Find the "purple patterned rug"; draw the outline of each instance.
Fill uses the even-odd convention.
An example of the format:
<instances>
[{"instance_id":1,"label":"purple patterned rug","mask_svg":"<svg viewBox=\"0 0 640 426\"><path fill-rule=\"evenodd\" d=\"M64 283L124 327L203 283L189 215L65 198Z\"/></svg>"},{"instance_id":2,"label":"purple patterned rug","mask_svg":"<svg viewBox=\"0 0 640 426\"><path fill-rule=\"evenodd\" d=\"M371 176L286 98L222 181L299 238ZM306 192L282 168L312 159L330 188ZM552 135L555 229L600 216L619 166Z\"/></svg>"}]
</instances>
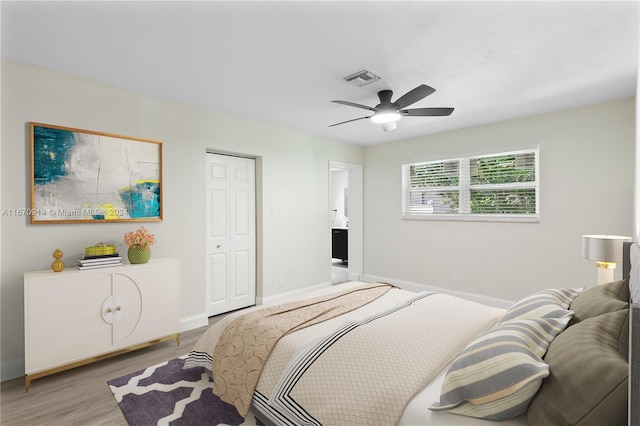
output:
<instances>
[{"instance_id":1,"label":"purple patterned rug","mask_svg":"<svg viewBox=\"0 0 640 426\"><path fill-rule=\"evenodd\" d=\"M158 425L187 426L210 425L228 425L233 426L264 425L250 413L244 420L234 407L223 402L212 393L213 382L203 367L183 369L184 358L176 358L161 364L114 379L107 382L129 425L136 426Z\"/></svg>"}]
</instances>

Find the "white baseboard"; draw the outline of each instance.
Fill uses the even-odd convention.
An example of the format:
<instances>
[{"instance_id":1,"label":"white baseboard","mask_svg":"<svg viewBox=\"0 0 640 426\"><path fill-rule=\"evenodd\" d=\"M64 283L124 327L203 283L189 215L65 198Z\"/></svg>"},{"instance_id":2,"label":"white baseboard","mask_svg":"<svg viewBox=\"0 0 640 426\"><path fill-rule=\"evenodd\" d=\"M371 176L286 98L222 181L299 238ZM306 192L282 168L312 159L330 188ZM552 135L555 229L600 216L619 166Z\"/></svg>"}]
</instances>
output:
<instances>
[{"instance_id":1,"label":"white baseboard","mask_svg":"<svg viewBox=\"0 0 640 426\"><path fill-rule=\"evenodd\" d=\"M5 362L2 362L0 366L0 382L3 382L24 376L25 368L25 364L23 359L22 359Z\"/></svg>"},{"instance_id":2,"label":"white baseboard","mask_svg":"<svg viewBox=\"0 0 640 426\"><path fill-rule=\"evenodd\" d=\"M350 281L360 281L362 280L360 274L356 272L349 272L348 276Z\"/></svg>"},{"instance_id":3,"label":"white baseboard","mask_svg":"<svg viewBox=\"0 0 640 426\"><path fill-rule=\"evenodd\" d=\"M203 327L208 325L208 317L206 313L195 315L188 317L180 319L179 328L180 332L184 332L198 328Z\"/></svg>"},{"instance_id":4,"label":"white baseboard","mask_svg":"<svg viewBox=\"0 0 640 426\"><path fill-rule=\"evenodd\" d=\"M506 309L513 305L514 301L505 299L482 295L480 294L455 290L448 288L426 285L421 283L399 280L391 278L367 274L358 275L354 274L350 277L352 281L375 282L387 282L396 285L400 288L415 292L426 291L433 291L439 293L447 294L491 306ZM308 292L331 286L330 282L324 282L318 284L295 290L263 298L257 298L256 303L258 305L266 303L276 303L284 299L301 295Z\"/></svg>"},{"instance_id":5,"label":"white baseboard","mask_svg":"<svg viewBox=\"0 0 640 426\"><path fill-rule=\"evenodd\" d=\"M277 294L272 296L264 297L258 297L256 300L256 305L259 305L269 303L276 303L282 300L301 295L308 292L331 286L330 281L321 283L299 289Z\"/></svg>"},{"instance_id":6,"label":"white baseboard","mask_svg":"<svg viewBox=\"0 0 640 426\"><path fill-rule=\"evenodd\" d=\"M385 282L396 285L400 288L415 292L426 291L433 291L439 293L447 294L491 306L506 309L513 305L514 301L482 295L475 293L466 292L454 290L447 288L426 285L424 284L407 281L398 280L391 278L366 274L362 274L362 281L371 282Z\"/></svg>"}]
</instances>

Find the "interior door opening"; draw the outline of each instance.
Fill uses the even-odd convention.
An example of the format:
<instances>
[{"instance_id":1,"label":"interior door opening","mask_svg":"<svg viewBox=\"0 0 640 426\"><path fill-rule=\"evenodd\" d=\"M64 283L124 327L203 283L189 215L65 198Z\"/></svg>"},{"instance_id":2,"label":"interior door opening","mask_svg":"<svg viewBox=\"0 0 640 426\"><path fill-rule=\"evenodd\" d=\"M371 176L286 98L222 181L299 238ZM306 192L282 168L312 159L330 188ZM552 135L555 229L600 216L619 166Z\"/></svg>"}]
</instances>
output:
<instances>
[{"instance_id":1,"label":"interior door opening","mask_svg":"<svg viewBox=\"0 0 640 426\"><path fill-rule=\"evenodd\" d=\"M331 284L337 284L342 282L359 280L362 272L362 246L363 225L362 210L363 199L362 166L344 163L330 162L330 221Z\"/></svg>"}]
</instances>

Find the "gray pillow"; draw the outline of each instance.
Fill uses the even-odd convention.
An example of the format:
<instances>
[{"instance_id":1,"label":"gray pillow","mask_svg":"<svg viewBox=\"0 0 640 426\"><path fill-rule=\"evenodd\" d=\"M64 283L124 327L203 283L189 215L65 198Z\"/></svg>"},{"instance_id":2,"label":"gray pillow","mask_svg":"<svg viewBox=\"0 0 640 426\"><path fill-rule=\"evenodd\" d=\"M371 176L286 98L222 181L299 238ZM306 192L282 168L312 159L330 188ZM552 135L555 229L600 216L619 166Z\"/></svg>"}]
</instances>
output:
<instances>
[{"instance_id":1,"label":"gray pillow","mask_svg":"<svg viewBox=\"0 0 640 426\"><path fill-rule=\"evenodd\" d=\"M605 313L618 311L629 307L629 289L628 280L621 280L589 288L580 293L572 302L569 309L574 310L574 316L568 325L572 325L586 319L598 316Z\"/></svg>"},{"instance_id":2,"label":"gray pillow","mask_svg":"<svg viewBox=\"0 0 640 426\"><path fill-rule=\"evenodd\" d=\"M628 365L627 359L628 343L628 308L619 311L603 314L583 321L568 328L554 339L544 359L549 364L550 376L544 379L541 387L528 408L528 423L532 425L567 425L580 426L627 425Z\"/></svg>"}]
</instances>

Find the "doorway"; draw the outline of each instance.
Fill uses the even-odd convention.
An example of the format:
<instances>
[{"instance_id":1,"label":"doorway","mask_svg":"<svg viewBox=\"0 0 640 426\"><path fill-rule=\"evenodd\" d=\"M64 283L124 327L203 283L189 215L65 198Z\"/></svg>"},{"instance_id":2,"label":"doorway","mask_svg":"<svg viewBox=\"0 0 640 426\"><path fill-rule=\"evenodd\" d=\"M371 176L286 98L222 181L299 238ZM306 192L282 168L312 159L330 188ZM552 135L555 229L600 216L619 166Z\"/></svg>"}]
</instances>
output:
<instances>
[{"instance_id":1,"label":"doorway","mask_svg":"<svg viewBox=\"0 0 640 426\"><path fill-rule=\"evenodd\" d=\"M363 173L361 165L335 162L330 162L330 206L329 219L331 236L330 241L331 263L331 283L336 284L347 281L359 281L362 273L363 255Z\"/></svg>"},{"instance_id":2,"label":"doorway","mask_svg":"<svg viewBox=\"0 0 640 426\"><path fill-rule=\"evenodd\" d=\"M210 316L254 305L256 297L256 175L255 159L221 154L206 153L206 256L206 307L207 315Z\"/></svg>"}]
</instances>

